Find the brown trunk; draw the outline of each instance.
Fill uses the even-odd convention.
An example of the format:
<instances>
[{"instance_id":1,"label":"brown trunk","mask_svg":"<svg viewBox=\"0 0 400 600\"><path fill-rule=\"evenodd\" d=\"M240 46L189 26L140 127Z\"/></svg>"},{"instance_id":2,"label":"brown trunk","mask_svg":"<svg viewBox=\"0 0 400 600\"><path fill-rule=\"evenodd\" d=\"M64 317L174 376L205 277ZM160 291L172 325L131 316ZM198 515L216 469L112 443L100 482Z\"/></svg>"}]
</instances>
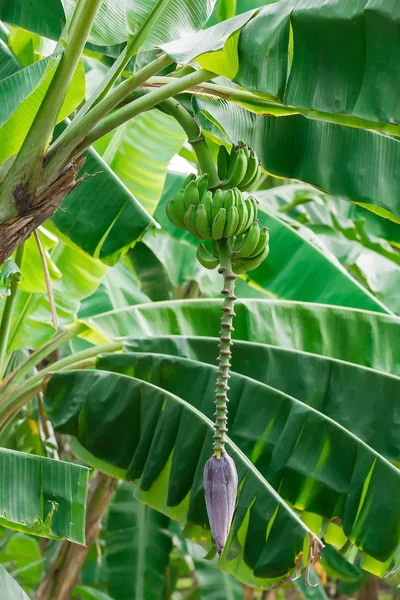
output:
<instances>
[{"instance_id":1,"label":"brown trunk","mask_svg":"<svg viewBox=\"0 0 400 600\"><path fill-rule=\"evenodd\" d=\"M375 577L370 577L366 582L359 592L356 600L378 600L378 579Z\"/></svg>"},{"instance_id":2,"label":"brown trunk","mask_svg":"<svg viewBox=\"0 0 400 600\"><path fill-rule=\"evenodd\" d=\"M32 233L39 226L53 215L64 199L76 186L81 181L76 179L78 172L82 168L85 159L81 157L78 161L71 166L48 188L36 198L30 208L10 221L0 225L0 265L8 258L9 258L19 245L25 241Z\"/></svg>"},{"instance_id":3,"label":"brown trunk","mask_svg":"<svg viewBox=\"0 0 400 600\"><path fill-rule=\"evenodd\" d=\"M64 542L54 563L50 568L40 586L36 596L36 600L70 600L73 588L77 585L81 569L84 563L89 547L98 536L100 531L102 519L117 485L118 481L97 471L90 480L86 528L86 547L70 542Z\"/></svg>"}]
</instances>

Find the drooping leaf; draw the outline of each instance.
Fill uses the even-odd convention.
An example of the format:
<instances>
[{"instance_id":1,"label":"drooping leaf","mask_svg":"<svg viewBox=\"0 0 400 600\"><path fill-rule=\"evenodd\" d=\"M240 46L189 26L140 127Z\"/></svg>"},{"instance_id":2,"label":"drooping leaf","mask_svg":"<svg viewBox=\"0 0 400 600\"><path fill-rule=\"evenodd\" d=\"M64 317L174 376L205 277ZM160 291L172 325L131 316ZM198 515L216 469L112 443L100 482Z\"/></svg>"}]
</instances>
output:
<instances>
[{"instance_id":1,"label":"drooping leaf","mask_svg":"<svg viewBox=\"0 0 400 600\"><path fill-rule=\"evenodd\" d=\"M6 600L30 600L29 597L6 570L0 564L0 584L2 592L2 597Z\"/></svg>"},{"instance_id":2,"label":"drooping leaf","mask_svg":"<svg viewBox=\"0 0 400 600\"><path fill-rule=\"evenodd\" d=\"M171 536L168 532L169 520L166 516L137 501L134 496L136 485L126 482L120 486L115 495L109 510L105 540L106 545L107 583L108 591L115 600L124 600L128 598L135 600L158 600L162 595L164 585L165 571L168 565L172 544Z\"/></svg>"},{"instance_id":3,"label":"drooping leaf","mask_svg":"<svg viewBox=\"0 0 400 600\"><path fill-rule=\"evenodd\" d=\"M156 208L163 189L167 172L167 166L173 155L178 153L182 147L185 139L185 135L182 129L173 118L159 111L151 111L140 115L99 140L95 145L96 149L120 180L141 203L151 215Z\"/></svg>"},{"instance_id":4,"label":"drooping leaf","mask_svg":"<svg viewBox=\"0 0 400 600\"><path fill-rule=\"evenodd\" d=\"M183 524L187 524L190 538L197 541L204 540L210 546L210 534L205 529L207 522L203 485L203 467L210 454L213 429L211 421L195 407L154 385L121 375L103 371L71 372L54 375L47 386L45 404L55 428L76 437L80 445L75 444L74 451L103 469L128 479L140 480L136 494L137 498ZM236 463L240 481L237 512L221 565L225 570L234 571L239 580L264 587L288 574L294 567L298 556L308 544L308 530L233 442L229 442L228 449ZM277 537L281 540L279 554L274 550ZM120 440L118 446L109 442L116 437ZM264 537L269 523L269 537Z\"/></svg>"},{"instance_id":5,"label":"drooping leaf","mask_svg":"<svg viewBox=\"0 0 400 600\"><path fill-rule=\"evenodd\" d=\"M27 533L33 533L42 537L57 539L66 539L81 544L85 544L85 515L88 475L88 469L78 465L0 448L1 481L0 492L0 525L8 528Z\"/></svg>"},{"instance_id":6,"label":"drooping leaf","mask_svg":"<svg viewBox=\"0 0 400 600\"><path fill-rule=\"evenodd\" d=\"M400 350L398 339L400 321L398 317L367 311L318 304L269 300L247 299L238 301L235 305L234 339L265 343L284 348L303 351L343 360L394 374L400 375ZM155 335L215 336L220 326L222 300L217 299L201 299L197 300L170 301L137 306L92 317L86 321L89 326L106 340L117 337L141 337Z\"/></svg>"},{"instance_id":7,"label":"drooping leaf","mask_svg":"<svg viewBox=\"0 0 400 600\"><path fill-rule=\"evenodd\" d=\"M400 463L400 445L396 422L397 400L400 393L400 378L386 373L346 362L300 351L246 341L235 340L231 359L232 371L245 375L279 390L311 406L334 420L363 440L390 461ZM164 354L176 357L179 365L179 357L215 365L218 354L218 338L175 336L170 336L128 338L124 343L124 348L131 352Z\"/></svg>"}]
</instances>

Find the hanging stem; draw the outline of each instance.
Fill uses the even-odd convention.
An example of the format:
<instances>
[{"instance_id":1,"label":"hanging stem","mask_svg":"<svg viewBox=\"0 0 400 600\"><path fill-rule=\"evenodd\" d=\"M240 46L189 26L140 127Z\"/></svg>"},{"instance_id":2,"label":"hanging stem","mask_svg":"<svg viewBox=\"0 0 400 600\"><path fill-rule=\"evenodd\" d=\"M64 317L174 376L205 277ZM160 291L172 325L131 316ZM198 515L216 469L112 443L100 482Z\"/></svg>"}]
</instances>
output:
<instances>
[{"instance_id":1,"label":"hanging stem","mask_svg":"<svg viewBox=\"0 0 400 600\"><path fill-rule=\"evenodd\" d=\"M48 296L51 312L53 325L57 331L58 325L58 320L56 308L50 275L48 269L45 255L43 247L37 230L35 230L34 235L38 249L42 265Z\"/></svg>"},{"instance_id":2,"label":"hanging stem","mask_svg":"<svg viewBox=\"0 0 400 600\"><path fill-rule=\"evenodd\" d=\"M192 145L197 157L202 173L207 173L209 176L209 187L216 187L220 182L214 162L204 136L200 127L196 121L188 111L176 100L172 98L164 101L159 105L169 114L174 117L184 130L188 138L188 142Z\"/></svg>"},{"instance_id":3,"label":"hanging stem","mask_svg":"<svg viewBox=\"0 0 400 600\"><path fill-rule=\"evenodd\" d=\"M5 367L4 363L6 355L14 307L16 299L16 295L18 284L18 279L14 278L11 283L10 288L10 293L7 297L5 303L0 326L0 380L3 376ZM22 244L17 248L15 262L15 263L19 269L22 263L24 249L24 245Z\"/></svg>"},{"instance_id":4,"label":"hanging stem","mask_svg":"<svg viewBox=\"0 0 400 600\"><path fill-rule=\"evenodd\" d=\"M229 400L227 396L229 375L232 340L231 335L234 330L232 325L234 314L234 304L237 298L234 293L236 276L233 272L229 247L227 239L222 239L218 242L220 257L220 267L218 272L223 275L224 281L224 285L221 292L224 296L224 302L222 307L223 315L221 319L220 342L219 346L220 350L219 356L217 359L218 365L216 385L216 398L215 402L216 408L215 417L214 454L219 459L225 448L228 414L227 404Z\"/></svg>"}]
</instances>

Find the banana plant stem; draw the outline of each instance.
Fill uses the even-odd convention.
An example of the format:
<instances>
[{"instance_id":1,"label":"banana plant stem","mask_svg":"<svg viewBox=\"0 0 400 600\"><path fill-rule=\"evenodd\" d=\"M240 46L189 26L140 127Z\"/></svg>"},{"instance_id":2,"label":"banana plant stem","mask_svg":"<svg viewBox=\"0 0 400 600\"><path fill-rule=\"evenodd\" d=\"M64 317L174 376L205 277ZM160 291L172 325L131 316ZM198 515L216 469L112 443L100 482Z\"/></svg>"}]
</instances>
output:
<instances>
[{"instance_id":1,"label":"banana plant stem","mask_svg":"<svg viewBox=\"0 0 400 600\"><path fill-rule=\"evenodd\" d=\"M88 368L95 366L96 358L99 354L118 351L122 348L122 341L116 341L105 345L92 347L64 358L45 368L27 380L20 386L11 390L6 397L2 398L0 408L0 431L21 408L27 402L37 395L38 392L42 390L48 374L59 371L68 367L79 368Z\"/></svg>"},{"instance_id":2,"label":"banana plant stem","mask_svg":"<svg viewBox=\"0 0 400 600\"><path fill-rule=\"evenodd\" d=\"M229 400L227 394L229 389L228 382L230 376L229 374L232 342L231 336L234 329L232 325L233 319L235 315L234 310L234 304L237 298L234 293L236 276L233 272L230 253L227 239L222 239L218 242L220 258L220 267L218 272L223 275L224 284L221 292L224 296L224 302L222 307L223 315L221 319L220 341L219 346L220 352L217 360L218 364L215 395L216 397L215 403L216 407L215 417L214 454L219 459L225 448L227 428L228 414L227 404Z\"/></svg>"},{"instance_id":3,"label":"banana plant stem","mask_svg":"<svg viewBox=\"0 0 400 600\"><path fill-rule=\"evenodd\" d=\"M171 78L168 84L151 92L148 94L116 110L107 116L94 127L85 138L80 146L77 147L75 155L78 156L90 145L104 135L141 113L153 107L163 101L175 95L183 92L192 86L203 82L216 76L213 72L201 69L183 77L175 79Z\"/></svg>"},{"instance_id":4,"label":"banana plant stem","mask_svg":"<svg viewBox=\"0 0 400 600\"><path fill-rule=\"evenodd\" d=\"M11 283L10 288L10 293L7 297L4 306L0 327L0 381L3 376L5 368L5 363L6 357L12 318L15 304L18 285L18 278L14 278ZM16 251L15 263L19 269L21 267L24 250L24 244L21 244Z\"/></svg>"},{"instance_id":5,"label":"banana plant stem","mask_svg":"<svg viewBox=\"0 0 400 600\"><path fill-rule=\"evenodd\" d=\"M219 186L220 182L212 156L200 127L194 118L190 114L177 100L171 98L162 102L160 105L167 113L174 117L184 130L188 138L188 142L192 145L197 157L202 173L207 173L209 177L209 187L214 187Z\"/></svg>"},{"instance_id":6,"label":"banana plant stem","mask_svg":"<svg viewBox=\"0 0 400 600\"><path fill-rule=\"evenodd\" d=\"M63 164L65 155L69 155L72 149L83 140L85 136L93 127L125 98L150 77L164 68L173 62L167 55L163 54L120 84L102 100L92 107L90 111L83 112L84 106L71 123L51 146L46 156L46 161L50 162L53 158L57 164Z\"/></svg>"},{"instance_id":7,"label":"banana plant stem","mask_svg":"<svg viewBox=\"0 0 400 600\"><path fill-rule=\"evenodd\" d=\"M16 195L11 192L18 190L19 204L16 215L26 205L25 210L28 208L41 179L41 165L44 154L51 137L60 110L79 61L88 36L98 10L103 0L78 0L69 29L66 46L46 94L21 148L2 185L2 193L8 198Z\"/></svg>"},{"instance_id":8,"label":"banana plant stem","mask_svg":"<svg viewBox=\"0 0 400 600\"><path fill-rule=\"evenodd\" d=\"M16 369L5 378L0 386L0 393L8 387L13 385L20 381L37 365L44 359L66 342L75 337L87 329L87 326L83 323L79 323L56 335L48 342L29 355L27 359L18 365Z\"/></svg>"}]
</instances>

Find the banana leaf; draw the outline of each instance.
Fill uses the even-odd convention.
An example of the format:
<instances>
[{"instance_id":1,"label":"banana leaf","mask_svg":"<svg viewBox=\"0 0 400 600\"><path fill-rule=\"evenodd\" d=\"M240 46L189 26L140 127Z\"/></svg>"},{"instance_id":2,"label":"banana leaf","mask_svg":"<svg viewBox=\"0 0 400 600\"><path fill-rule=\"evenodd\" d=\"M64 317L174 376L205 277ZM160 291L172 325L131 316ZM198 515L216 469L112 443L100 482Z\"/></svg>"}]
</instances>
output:
<instances>
[{"instance_id":1,"label":"banana leaf","mask_svg":"<svg viewBox=\"0 0 400 600\"><path fill-rule=\"evenodd\" d=\"M374 312L318 304L269 300L248 299L236 301L233 339L263 343L339 359L393 374L400 375L399 318ZM215 336L220 326L222 300L217 299L171 301L140 305L91 317L87 322L92 331L92 340L106 340L121 337L144 337L155 335Z\"/></svg>"},{"instance_id":2,"label":"banana leaf","mask_svg":"<svg viewBox=\"0 0 400 600\"><path fill-rule=\"evenodd\" d=\"M6 570L0 564L0 584L2 592L2 596L3 600L29 600L29 597L23 590Z\"/></svg>"},{"instance_id":3,"label":"banana leaf","mask_svg":"<svg viewBox=\"0 0 400 600\"><path fill-rule=\"evenodd\" d=\"M88 477L89 472L86 467L2 448L0 452L0 471L2 479L0 489L0 525L7 528L52 539L66 539L81 544L85 544L85 513Z\"/></svg>"},{"instance_id":4,"label":"banana leaf","mask_svg":"<svg viewBox=\"0 0 400 600\"><path fill-rule=\"evenodd\" d=\"M396 418L397 408L397 399L400 395L400 378L347 362L294 350L290 350L262 344L235 340L231 359L232 371L241 374L268 385L298 399L326 415L359 437L390 461L400 463L400 437ZM127 352L149 353L176 357L176 364L180 365L180 358L215 365L218 354L218 338L178 336L153 336L144 338L128 339L124 342L124 347Z\"/></svg>"},{"instance_id":5,"label":"banana leaf","mask_svg":"<svg viewBox=\"0 0 400 600\"><path fill-rule=\"evenodd\" d=\"M203 484L203 467L211 452L213 429L212 421L194 406L156 386L120 374L103 371L69 372L52 375L46 390L45 407L57 431L70 434L78 440L73 449L82 459L115 476L138 481L137 498L185 526L187 535L194 541L203 542L210 548L211 542L205 506ZM222 569L235 574L235 578L252 585L266 588L292 573L301 556L308 556L309 537L311 533L295 513L278 495L240 449L230 440L227 449L235 461L240 482L236 514L223 558L218 562ZM117 445L111 442L116 439L120 440ZM213 410L211 403L207 413Z\"/></svg>"},{"instance_id":6,"label":"banana leaf","mask_svg":"<svg viewBox=\"0 0 400 600\"><path fill-rule=\"evenodd\" d=\"M172 549L172 538L168 531L170 520L165 516L134 499L136 485L125 481L119 488L114 496L108 512L107 525L105 536L105 560L107 567L107 590L114 600L140 600L144 598L148 600L159 600L162 596L165 580L165 572L169 562L169 556Z\"/></svg>"}]
</instances>

